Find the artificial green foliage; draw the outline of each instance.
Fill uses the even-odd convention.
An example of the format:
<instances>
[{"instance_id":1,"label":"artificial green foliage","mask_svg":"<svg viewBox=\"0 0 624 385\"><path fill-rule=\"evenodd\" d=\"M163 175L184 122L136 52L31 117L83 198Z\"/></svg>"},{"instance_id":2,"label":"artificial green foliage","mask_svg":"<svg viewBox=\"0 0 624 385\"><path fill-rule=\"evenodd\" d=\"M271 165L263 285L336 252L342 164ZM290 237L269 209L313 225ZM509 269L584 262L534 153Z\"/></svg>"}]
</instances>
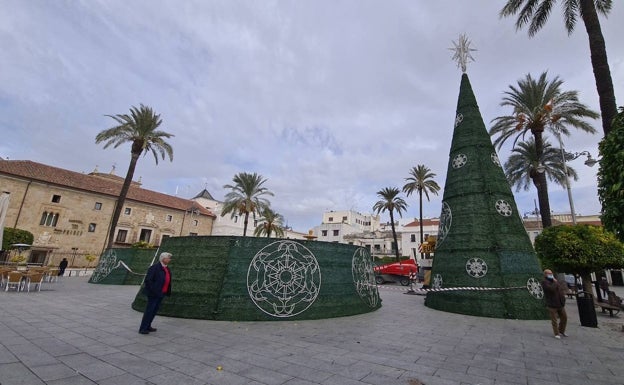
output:
<instances>
[{"instance_id":1,"label":"artificial green foliage","mask_svg":"<svg viewBox=\"0 0 624 385\"><path fill-rule=\"evenodd\" d=\"M601 221L607 229L616 234L619 240L624 242L624 107L620 107L620 111L614 120L611 131L601 142L599 146L600 153L602 157L598 174L598 194L602 207Z\"/></svg>"},{"instance_id":2,"label":"artificial green foliage","mask_svg":"<svg viewBox=\"0 0 624 385\"><path fill-rule=\"evenodd\" d=\"M558 272L572 273L587 276L593 272L609 268L624 268L624 246L613 234L600 226L584 225L563 225L546 229L535 239L535 249L543 267L552 269Z\"/></svg>"},{"instance_id":3,"label":"artificial green foliage","mask_svg":"<svg viewBox=\"0 0 624 385\"><path fill-rule=\"evenodd\" d=\"M376 310L381 306L372 270L372 260L369 264L372 304L364 300L358 293L354 280L352 265L354 254L365 249L350 245L313 241L298 241L261 237L212 236L196 237L172 237L164 240L160 250L173 253L173 257L169 265L172 273L172 296L164 298L159 314L173 317L202 319L250 321L318 319L359 314ZM283 242L295 243L300 247L304 247L314 255L320 269L320 278L318 295L308 308L295 316L284 318L275 317L261 310L251 298L248 283L248 272L253 271L251 264L255 257L274 245ZM146 298L140 289L132 305L133 309L143 311L146 304ZM274 278L289 280L286 275L277 274ZM370 260L370 254L366 251L366 257ZM290 264L285 259L284 266Z\"/></svg>"},{"instance_id":4,"label":"artificial green foliage","mask_svg":"<svg viewBox=\"0 0 624 385\"><path fill-rule=\"evenodd\" d=\"M8 250L12 244L27 244L32 245L34 239L34 235L28 231L20 229L5 227L3 233L2 250Z\"/></svg>"},{"instance_id":5,"label":"artificial green foliage","mask_svg":"<svg viewBox=\"0 0 624 385\"><path fill-rule=\"evenodd\" d=\"M158 260L158 249L120 248L118 249L107 249L102 255L94 272L88 283L101 284L124 285L140 285L149 266ZM123 266L121 262L128 267L130 271Z\"/></svg>"},{"instance_id":6,"label":"artificial green foliage","mask_svg":"<svg viewBox=\"0 0 624 385\"><path fill-rule=\"evenodd\" d=\"M431 274L433 287L444 289L462 289L451 291L432 291L427 294L426 306L440 310L464 314L499 318L544 319L546 314L542 300L526 289L530 279L541 280L541 273L536 256L522 222L511 190L484 124L467 75L463 73L458 101L456 121L450 153L443 199L443 209ZM474 261L485 264L487 268L485 275L468 267L475 267Z\"/></svg>"}]
</instances>

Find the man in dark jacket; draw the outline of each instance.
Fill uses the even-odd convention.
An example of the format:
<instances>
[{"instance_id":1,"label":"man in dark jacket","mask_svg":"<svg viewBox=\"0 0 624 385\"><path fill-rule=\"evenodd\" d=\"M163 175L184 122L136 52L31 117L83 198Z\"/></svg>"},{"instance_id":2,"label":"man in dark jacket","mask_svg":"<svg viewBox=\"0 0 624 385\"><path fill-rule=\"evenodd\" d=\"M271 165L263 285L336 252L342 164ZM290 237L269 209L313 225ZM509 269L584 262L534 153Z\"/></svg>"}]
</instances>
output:
<instances>
[{"instance_id":1,"label":"man in dark jacket","mask_svg":"<svg viewBox=\"0 0 624 385\"><path fill-rule=\"evenodd\" d=\"M555 338L560 339L562 336L567 337L565 332L567 323L567 315L565 309L565 287L558 282L549 268L544 271L544 279L542 282L542 287L544 291L544 296L551 320L552 327Z\"/></svg>"},{"instance_id":2,"label":"man in dark jacket","mask_svg":"<svg viewBox=\"0 0 624 385\"><path fill-rule=\"evenodd\" d=\"M139 331L140 334L148 334L157 330L151 324L157 313L164 296L169 296L171 292L171 273L168 265L172 257L172 253L164 252L160 254L159 263L152 265L148 270L144 282L144 292L148 299L146 308L142 320Z\"/></svg>"}]
</instances>

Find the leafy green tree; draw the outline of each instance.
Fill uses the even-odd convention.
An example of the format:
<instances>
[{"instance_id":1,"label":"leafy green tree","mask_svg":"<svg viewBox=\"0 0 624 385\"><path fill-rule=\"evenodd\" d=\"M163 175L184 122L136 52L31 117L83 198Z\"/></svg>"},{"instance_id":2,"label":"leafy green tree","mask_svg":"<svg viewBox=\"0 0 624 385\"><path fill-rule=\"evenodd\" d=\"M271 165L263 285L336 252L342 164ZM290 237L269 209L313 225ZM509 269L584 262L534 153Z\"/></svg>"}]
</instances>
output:
<instances>
[{"instance_id":1,"label":"leafy green tree","mask_svg":"<svg viewBox=\"0 0 624 385\"><path fill-rule=\"evenodd\" d=\"M132 106L129 114L106 115L115 120L119 124L96 134L96 144L104 142L104 150L112 145L115 149L125 143L131 143L131 159L122 188L118 197L109 230L107 248L113 247L115 231L120 215L132 181L139 156L151 152L157 165L159 156L164 160L166 156L173 161L173 148L165 140L175 135L159 130L162 121L159 114L155 113L151 108L141 104L139 108Z\"/></svg>"},{"instance_id":2,"label":"leafy green tree","mask_svg":"<svg viewBox=\"0 0 624 385\"><path fill-rule=\"evenodd\" d=\"M493 124L488 133L492 136L497 136L493 143L500 149L508 139L514 138L514 148L516 142L530 133L534 139L537 159L543 157L544 147L543 133L548 130L557 135L570 136L569 127L576 128L589 133L595 133L595 129L583 119L588 118L594 119L598 117L597 113L578 101L578 91L564 91L560 88L564 82L557 77L551 80L547 80L547 72L543 72L538 79L534 79L530 74L519 80L517 86L509 86L510 90L505 92L501 105L513 108L512 114L497 117L492 120ZM544 228L551 226L551 221L546 174L537 174L534 180L538 193L539 208L542 215L542 223Z\"/></svg>"},{"instance_id":3,"label":"leafy green tree","mask_svg":"<svg viewBox=\"0 0 624 385\"><path fill-rule=\"evenodd\" d=\"M517 143L510 156L506 162L504 167L507 178L512 186L516 186L516 191L520 191L520 189L527 191L532 184L537 187L537 177L540 172L546 173L547 179L565 187L565 172L560 149L554 148L546 141L544 141L542 158L538 158L535 148L535 142L532 138L524 142ZM569 177L578 180L578 175L576 171L568 165L567 169Z\"/></svg>"},{"instance_id":4,"label":"leafy green tree","mask_svg":"<svg viewBox=\"0 0 624 385\"><path fill-rule=\"evenodd\" d=\"M390 217L392 233L393 237L396 262L400 261L399 251L394 219L394 211L400 216L402 216L402 212L406 210L408 205L403 198L399 197L400 190L395 187L387 187L377 192L378 197L382 199L374 203L373 210L377 213L379 213L388 211Z\"/></svg>"},{"instance_id":5,"label":"leafy green tree","mask_svg":"<svg viewBox=\"0 0 624 385\"><path fill-rule=\"evenodd\" d=\"M14 228L8 227L4 227L2 242L1 246L2 250L8 250L12 244L27 244L32 245L34 239L34 235L30 232L25 230Z\"/></svg>"},{"instance_id":6,"label":"leafy green tree","mask_svg":"<svg viewBox=\"0 0 624 385\"><path fill-rule=\"evenodd\" d=\"M419 213L420 235L420 243L422 244L424 241L423 220L422 215L423 192L428 202L430 200L429 193L437 195L441 187L434 180L436 174L432 172L429 168L424 165L418 165L410 170L410 176L406 179L407 183L403 187L402 191L405 192L408 197L415 191L417 191L419 196Z\"/></svg>"},{"instance_id":7,"label":"leafy green tree","mask_svg":"<svg viewBox=\"0 0 624 385\"><path fill-rule=\"evenodd\" d=\"M551 268L558 272L579 274L582 278L585 291L591 292L591 273L608 268L624 268L624 245L618 241L614 234L609 232L600 226L582 225L563 225L548 228L535 238L535 249L543 268Z\"/></svg>"},{"instance_id":8,"label":"leafy green tree","mask_svg":"<svg viewBox=\"0 0 624 385\"><path fill-rule=\"evenodd\" d=\"M604 37L602 33L598 13L607 16L612 8L613 0L561 0L562 12L566 29L569 35L574 31L578 17L582 18L588 36L591 59L599 100L602 117L602 124L605 137L609 134L612 121L617 112L616 102ZM518 30L528 25L528 33L531 38L545 25L557 0L508 0L500 13L501 17L517 15L516 26Z\"/></svg>"},{"instance_id":9,"label":"leafy green tree","mask_svg":"<svg viewBox=\"0 0 624 385\"><path fill-rule=\"evenodd\" d=\"M221 216L224 216L229 213L233 219L237 215L244 216L244 223L243 236L246 236L249 217L251 213L254 217L266 208L270 206L269 202L263 195L273 196L274 194L267 189L263 185L267 180L257 173L250 174L245 172L237 173L233 178L234 185L228 184L223 187L232 190L226 194Z\"/></svg>"},{"instance_id":10,"label":"leafy green tree","mask_svg":"<svg viewBox=\"0 0 624 385\"><path fill-rule=\"evenodd\" d=\"M602 222L606 228L616 234L619 240L624 242L624 107L620 107L620 111L614 120L611 133L602 140L599 146L600 153L602 157L598 174L598 194L602 207L602 213L601 218Z\"/></svg>"},{"instance_id":11,"label":"leafy green tree","mask_svg":"<svg viewBox=\"0 0 624 385\"><path fill-rule=\"evenodd\" d=\"M283 237L284 235L283 223L284 219L282 215L274 211L270 207L266 207L261 211L261 216L258 220L259 224L254 231L254 236L261 236L265 235L269 239L274 232L276 237Z\"/></svg>"}]
</instances>

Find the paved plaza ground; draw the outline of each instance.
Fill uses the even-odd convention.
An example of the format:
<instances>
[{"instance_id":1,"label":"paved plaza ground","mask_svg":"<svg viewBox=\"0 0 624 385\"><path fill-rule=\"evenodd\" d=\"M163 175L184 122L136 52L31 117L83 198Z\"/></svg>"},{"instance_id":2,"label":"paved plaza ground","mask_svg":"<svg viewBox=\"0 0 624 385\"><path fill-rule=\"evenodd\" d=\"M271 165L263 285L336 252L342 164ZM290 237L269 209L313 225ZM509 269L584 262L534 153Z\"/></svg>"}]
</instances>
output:
<instances>
[{"instance_id":1,"label":"paved plaza ground","mask_svg":"<svg viewBox=\"0 0 624 385\"><path fill-rule=\"evenodd\" d=\"M599 328L581 327L575 301L568 301L569 337L559 340L553 338L549 321L528 321L481 318L442 312L424 307L424 296L405 294L405 287L390 285L380 286L383 308L372 313L348 317L309 321L241 322L210 321L157 317L154 324L158 331L145 336L137 333L141 315L129 307L139 287L87 284L87 277L68 277L38 293L0 293L0 385L68 384L127 385L131 384L186 385L282 384L287 385L334 385L399 384L403 385L518 384L542 385L551 384L624 384L624 314L613 318L598 312ZM621 287L615 291L624 294Z\"/></svg>"}]
</instances>

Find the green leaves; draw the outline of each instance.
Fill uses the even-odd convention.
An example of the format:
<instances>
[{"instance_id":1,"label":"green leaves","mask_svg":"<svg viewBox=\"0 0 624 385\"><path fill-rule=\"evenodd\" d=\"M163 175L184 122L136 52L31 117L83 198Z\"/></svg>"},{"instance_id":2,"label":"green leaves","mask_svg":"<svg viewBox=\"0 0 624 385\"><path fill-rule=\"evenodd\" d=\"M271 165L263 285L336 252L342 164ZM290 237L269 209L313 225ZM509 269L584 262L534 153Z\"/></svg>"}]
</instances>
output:
<instances>
[{"instance_id":1,"label":"green leaves","mask_svg":"<svg viewBox=\"0 0 624 385\"><path fill-rule=\"evenodd\" d=\"M610 132L601 142L599 146L599 150L602 157L598 174L598 194L602 207L602 212L601 219L605 227L614 233L622 241L624 241L624 132L624 107L620 107L620 111L613 121L613 124Z\"/></svg>"}]
</instances>

